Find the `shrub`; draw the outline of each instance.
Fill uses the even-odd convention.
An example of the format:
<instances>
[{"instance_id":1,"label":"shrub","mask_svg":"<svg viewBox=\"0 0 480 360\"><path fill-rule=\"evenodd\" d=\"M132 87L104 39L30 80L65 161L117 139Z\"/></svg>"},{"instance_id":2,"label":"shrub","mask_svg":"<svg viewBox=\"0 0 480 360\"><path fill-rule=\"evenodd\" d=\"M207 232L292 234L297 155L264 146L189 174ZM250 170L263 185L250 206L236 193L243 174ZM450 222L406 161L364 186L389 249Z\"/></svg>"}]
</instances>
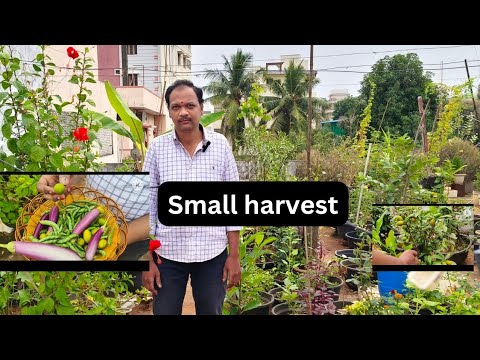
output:
<instances>
[{"instance_id":1,"label":"shrub","mask_svg":"<svg viewBox=\"0 0 480 360\"><path fill-rule=\"evenodd\" d=\"M350 186L355 176L362 168L363 161L359 159L358 154L350 149L346 143L344 143L326 152L322 153L315 149L311 149L311 160L312 178L318 181L338 181L342 182L348 186ZM306 178L306 162L299 166L297 176L300 178ZM306 152L303 152L299 157L300 160L306 160Z\"/></svg>"},{"instance_id":2,"label":"shrub","mask_svg":"<svg viewBox=\"0 0 480 360\"><path fill-rule=\"evenodd\" d=\"M440 162L442 163L446 160L453 160L457 156L461 159L462 163L467 166L461 171L467 174L465 181L472 181L480 168L480 151L475 145L470 142L456 138L452 138L444 145L440 151Z\"/></svg>"}]
</instances>

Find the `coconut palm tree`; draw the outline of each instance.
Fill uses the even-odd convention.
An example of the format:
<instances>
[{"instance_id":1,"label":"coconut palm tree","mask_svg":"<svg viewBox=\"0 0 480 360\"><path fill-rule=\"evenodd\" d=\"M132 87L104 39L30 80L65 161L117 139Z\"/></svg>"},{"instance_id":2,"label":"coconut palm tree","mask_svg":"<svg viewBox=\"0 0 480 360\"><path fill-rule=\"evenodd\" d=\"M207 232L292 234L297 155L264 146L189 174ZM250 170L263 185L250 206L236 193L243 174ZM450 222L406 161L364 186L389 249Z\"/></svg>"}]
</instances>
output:
<instances>
[{"instance_id":1,"label":"coconut palm tree","mask_svg":"<svg viewBox=\"0 0 480 360\"><path fill-rule=\"evenodd\" d=\"M248 96L257 77L251 69L253 55L250 53L244 53L239 48L236 53L231 56L230 60L223 56L224 62L224 69L206 70L205 79L211 80L210 84L202 88L208 94L212 95L205 100L209 100L214 105L221 106L225 112L222 122L221 127L222 132L232 144L232 149L235 150L235 140L240 137L245 127L245 123L243 119L237 119L240 109L241 100Z\"/></svg>"},{"instance_id":2,"label":"coconut palm tree","mask_svg":"<svg viewBox=\"0 0 480 360\"><path fill-rule=\"evenodd\" d=\"M286 69L284 79L274 79L265 74L265 80L273 96L267 96L263 97L264 105L267 110L273 119L271 129L275 131L281 131L287 134L291 131L298 131L306 128L308 111L308 93L309 85L308 72L301 64L295 65L293 60ZM318 127L320 120L325 117L325 110L328 109L329 105L326 99L318 98L312 98L312 115ZM312 81L312 87L320 83L315 77Z\"/></svg>"}]
</instances>

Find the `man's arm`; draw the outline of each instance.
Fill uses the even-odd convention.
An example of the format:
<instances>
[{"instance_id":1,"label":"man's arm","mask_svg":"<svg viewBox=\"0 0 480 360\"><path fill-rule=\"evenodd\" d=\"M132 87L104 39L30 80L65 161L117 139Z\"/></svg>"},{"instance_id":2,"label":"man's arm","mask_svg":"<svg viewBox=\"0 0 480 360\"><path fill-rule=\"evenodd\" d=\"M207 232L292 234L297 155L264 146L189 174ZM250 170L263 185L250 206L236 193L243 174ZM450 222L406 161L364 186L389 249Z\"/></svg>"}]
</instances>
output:
<instances>
[{"instance_id":1,"label":"man's arm","mask_svg":"<svg viewBox=\"0 0 480 360\"><path fill-rule=\"evenodd\" d=\"M131 221L127 224L128 226L127 245L144 240L149 239L149 219L150 217L148 213L146 215Z\"/></svg>"},{"instance_id":2,"label":"man's arm","mask_svg":"<svg viewBox=\"0 0 480 360\"><path fill-rule=\"evenodd\" d=\"M239 237L240 231L228 231L227 234L228 241L229 247L229 256L235 257L239 258Z\"/></svg>"},{"instance_id":3,"label":"man's arm","mask_svg":"<svg viewBox=\"0 0 480 360\"><path fill-rule=\"evenodd\" d=\"M229 252L224 268L222 281L226 281L228 275L228 288L234 286L240 282L241 275L241 271L239 253L239 231L236 230L232 231L228 231L227 234L229 246Z\"/></svg>"},{"instance_id":4,"label":"man's arm","mask_svg":"<svg viewBox=\"0 0 480 360\"><path fill-rule=\"evenodd\" d=\"M149 226L148 230L150 235L156 236L155 232L156 232L158 205L158 187L160 184L160 179L158 169L157 159L160 155L156 153L158 147L158 143L153 142L148 149L143 167L143 171L149 172L150 180L149 199L150 203Z\"/></svg>"},{"instance_id":5,"label":"man's arm","mask_svg":"<svg viewBox=\"0 0 480 360\"><path fill-rule=\"evenodd\" d=\"M388 254L382 251L377 249L372 249L372 264L375 265L417 265L418 263L417 252L413 250L407 250L401 254L398 258L394 256Z\"/></svg>"}]
</instances>

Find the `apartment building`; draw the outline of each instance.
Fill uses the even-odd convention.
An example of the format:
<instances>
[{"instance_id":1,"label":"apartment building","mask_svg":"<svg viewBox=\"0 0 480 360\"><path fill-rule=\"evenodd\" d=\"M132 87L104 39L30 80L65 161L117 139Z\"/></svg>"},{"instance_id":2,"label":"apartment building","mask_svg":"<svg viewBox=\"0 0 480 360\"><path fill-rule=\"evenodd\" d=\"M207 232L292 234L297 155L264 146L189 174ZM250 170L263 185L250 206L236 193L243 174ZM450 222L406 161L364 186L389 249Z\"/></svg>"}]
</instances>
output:
<instances>
[{"instance_id":1,"label":"apartment building","mask_svg":"<svg viewBox=\"0 0 480 360\"><path fill-rule=\"evenodd\" d=\"M108 80L115 88L125 102L143 123L147 146L154 137L173 127L171 120L168 116L163 98L165 89L178 78L191 78L191 45L52 45L47 47L46 54L57 67L50 86L52 93L68 101L78 92L78 85L67 82L73 74L74 60L67 56L67 47L72 46L78 51L83 52L88 48L88 56L95 60L95 65L89 70L93 72L97 83L88 83L87 87L92 92L89 98L94 101L95 106L87 105L90 109L115 119L117 114L110 104L106 92L104 82ZM134 145L130 139L119 136L110 130L102 129L98 135L102 146L98 149L101 161L105 163L120 163L126 158L131 156ZM32 45L18 45L14 48L27 63L39 53L39 47ZM63 110L67 112L74 110L74 106L67 106ZM69 124L65 124L65 130L70 131Z\"/></svg>"}]
</instances>

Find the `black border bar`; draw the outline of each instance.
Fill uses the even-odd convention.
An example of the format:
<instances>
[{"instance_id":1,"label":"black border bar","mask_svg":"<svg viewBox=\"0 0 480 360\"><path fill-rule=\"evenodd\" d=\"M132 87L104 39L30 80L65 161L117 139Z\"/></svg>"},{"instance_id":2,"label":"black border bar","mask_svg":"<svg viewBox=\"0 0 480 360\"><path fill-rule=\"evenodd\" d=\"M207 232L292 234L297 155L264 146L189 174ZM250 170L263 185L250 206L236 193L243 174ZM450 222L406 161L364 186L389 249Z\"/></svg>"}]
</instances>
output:
<instances>
[{"instance_id":1,"label":"black border bar","mask_svg":"<svg viewBox=\"0 0 480 360\"><path fill-rule=\"evenodd\" d=\"M474 265L372 265L372 270L375 271L474 271Z\"/></svg>"},{"instance_id":2,"label":"black border bar","mask_svg":"<svg viewBox=\"0 0 480 360\"><path fill-rule=\"evenodd\" d=\"M0 271L122 271L149 271L149 261L147 260L124 261L120 260L108 261L20 261L0 261Z\"/></svg>"}]
</instances>

